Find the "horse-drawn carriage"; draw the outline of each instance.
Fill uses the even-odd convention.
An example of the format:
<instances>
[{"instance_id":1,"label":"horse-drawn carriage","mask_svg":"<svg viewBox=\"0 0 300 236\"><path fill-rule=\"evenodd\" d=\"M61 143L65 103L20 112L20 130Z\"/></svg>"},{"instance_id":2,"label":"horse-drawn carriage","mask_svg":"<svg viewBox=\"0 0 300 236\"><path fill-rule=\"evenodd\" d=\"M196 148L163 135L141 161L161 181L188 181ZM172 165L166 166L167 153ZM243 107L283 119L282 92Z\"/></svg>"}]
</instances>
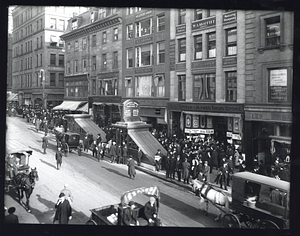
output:
<instances>
[{"instance_id":1,"label":"horse-drawn carriage","mask_svg":"<svg viewBox=\"0 0 300 236\"><path fill-rule=\"evenodd\" d=\"M226 228L230 227L233 228L253 228L260 229L264 228L283 229L289 229L289 208L290 186L289 182L249 172L240 172L233 175L232 190L232 201L230 202L223 197L221 199L223 200L216 200L216 194L209 195L209 191L205 185L209 186L205 183L199 184L199 182L194 181L193 188L200 196L219 208L223 213L222 222L222 226ZM223 192L219 190L213 190L216 192ZM214 188L210 187L208 188L212 189ZM224 206L223 208L219 206Z\"/></svg>"},{"instance_id":2,"label":"horse-drawn carriage","mask_svg":"<svg viewBox=\"0 0 300 236\"><path fill-rule=\"evenodd\" d=\"M155 203L157 207L157 211L159 209L160 197L160 192L157 186L151 187L143 187L136 189L131 190L126 192L122 194L120 203L89 210L93 213L90 218L86 224L91 225L124 225L124 212L128 205L130 201L139 194L142 194L146 196L155 198ZM144 204L134 201L135 208L134 211L137 211L137 219L139 222L139 226L148 226L148 222L145 217L144 212Z\"/></svg>"},{"instance_id":3,"label":"horse-drawn carriage","mask_svg":"<svg viewBox=\"0 0 300 236\"><path fill-rule=\"evenodd\" d=\"M80 138L80 134L71 132L65 132L61 131L58 129L54 129L54 133L56 137L57 148L60 147L65 156L68 156L69 152L70 152L73 150L77 151L78 155L81 156L83 148L83 144Z\"/></svg>"},{"instance_id":4,"label":"horse-drawn carriage","mask_svg":"<svg viewBox=\"0 0 300 236\"><path fill-rule=\"evenodd\" d=\"M23 204L29 213L30 212L29 201L30 196L35 186L35 181L38 180L38 174L36 168L32 169L29 165L29 157L33 154L33 150L17 149L6 147L5 170L5 192L9 192L11 188L13 189L17 189L18 198L19 202ZM24 191L27 200L25 204L21 201L24 196Z\"/></svg>"}]
</instances>

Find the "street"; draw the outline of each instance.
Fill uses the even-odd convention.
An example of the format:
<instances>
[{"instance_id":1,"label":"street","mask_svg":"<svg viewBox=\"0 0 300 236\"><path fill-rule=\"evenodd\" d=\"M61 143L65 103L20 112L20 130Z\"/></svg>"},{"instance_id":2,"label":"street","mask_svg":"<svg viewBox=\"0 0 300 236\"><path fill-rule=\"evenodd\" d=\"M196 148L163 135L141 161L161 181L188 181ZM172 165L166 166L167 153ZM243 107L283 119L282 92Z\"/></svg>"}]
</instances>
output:
<instances>
[{"instance_id":1,"label":"street","mask_svg":"<svg viewBox=\"0 0 300 236\"><path fill-rule=\"evenodd\" d=\"M74 202L72 203L73 213L73 217L69 224L85 224L91 215L90 209L101 207L107 205L119 203L122 193L128 190L145 186L146 187L155 185L159 187L161 192L161 202L159 210L159 216L164 226L175 227L221 227L220 222L214 222L215 215L219 211L210 206L209 216L205 216L203 211L199 209L199 198L184 188L177 185L155 177L138 170L136 178L133 180L128 178L126 165L111 163L107 159L99 162L91 156L91 152L78 156L76 152L70 152L69 157L63 157L63 161L61 169L57 171L55 158L56 146L55 137L51 133L49 137L49 146L47 150L47 154L42 154L42 142L43 132L36 132L33 125L26 122L26 120L19 117L7 117L7 133L6 142L11 145L27 147L33 150L33 154L30 158L29 164L31 168L37 167L39 178L30 199L31 212L29 213L20 205L16 199L16 193L12 190L4 196L4 203L7 208L13 206L17 208L16 213L19 217L20 223L33 224L52 224L52 218L55 211L54 206L57 200L59 193L63 188L64 184L67 183L74 197ZM144 196L138 196L135 200L144 205L149 199Z\"/></svg>"}]
</instances>

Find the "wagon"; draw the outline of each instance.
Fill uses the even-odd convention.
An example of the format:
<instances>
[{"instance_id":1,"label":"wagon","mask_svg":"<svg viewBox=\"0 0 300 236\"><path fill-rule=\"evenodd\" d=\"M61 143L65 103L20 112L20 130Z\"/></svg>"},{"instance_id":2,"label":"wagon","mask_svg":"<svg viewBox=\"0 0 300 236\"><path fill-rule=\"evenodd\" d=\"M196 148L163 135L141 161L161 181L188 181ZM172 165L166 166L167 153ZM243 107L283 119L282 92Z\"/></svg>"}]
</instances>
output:
<instances>
[{"instance_id":1,"label":"wagon","mask_svg":"<svg viewBox=\"0 0 300 236\"><path fill-rule=\"evenodd\" d=\"M230 208L231 212L224 214L222 221L222 227L233 227L240 228L243 222L244 227L261 229L262 228L285 229L289 229L289 215L290 207L289 209L290 188L290 183L288 182L265 176L249 172L241 172L233 175L232 192L232 201L230 204Z\"/></svg>"},{"instance_id":2,"label":"wagon","mask_svg":"<svg viewBox=\"0 0 300 236\"><path fill-rule=\"evenodd\" d=\"M58 132L55 132L57 145L57 148L60 147L62 148L62 152L66 155L64 156L68 156L69 152L73 151L73 150L77 151L77 152L80 157L82 152L83 146L82 142L80 139L80 134L71 132L62 133Z\"/></svg>"},{"instance_id":3,"label":"wagon","mask_svg":"<svg viewBox=\"0 0 300 236\"><path fill-rule=\"evenodd\" d=\"M157 186L151 187L143 187L136 189L131 190L126 192L122 194L120 203L112 205L109 205L89 210L92 212L90 219L85 223L88 225L123 225L123 214L124 210L128 207L128 203L138 194L143 194L147 196L152 196L156 198L157 209L159 209L160 196L160 192ZM141 226L146 226L149 224L145 218L144 213L144 204L139 203L134 201L134 205L136 206L135 210L138 211L138 220Z\"/></svg>"}]
</instances>

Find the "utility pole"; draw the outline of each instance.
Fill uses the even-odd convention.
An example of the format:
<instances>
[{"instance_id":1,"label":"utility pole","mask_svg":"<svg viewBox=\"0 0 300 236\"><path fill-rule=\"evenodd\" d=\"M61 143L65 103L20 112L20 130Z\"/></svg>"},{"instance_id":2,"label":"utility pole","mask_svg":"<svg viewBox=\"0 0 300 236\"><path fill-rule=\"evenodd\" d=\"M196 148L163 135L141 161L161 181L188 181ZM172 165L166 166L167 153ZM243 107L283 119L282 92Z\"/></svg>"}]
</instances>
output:
<instances>
[{"instance_id":1,"label":"utility pole","mask_svg":"<svg viewBox=\"0 0 300 236\"><path fill-rule=\"evenodd\" d=\"M40 72L40 78L42 81L42 108L45 109L46 109L45 102L45 76L44 69L41 69Z\"/></svg>"}]
</instances>

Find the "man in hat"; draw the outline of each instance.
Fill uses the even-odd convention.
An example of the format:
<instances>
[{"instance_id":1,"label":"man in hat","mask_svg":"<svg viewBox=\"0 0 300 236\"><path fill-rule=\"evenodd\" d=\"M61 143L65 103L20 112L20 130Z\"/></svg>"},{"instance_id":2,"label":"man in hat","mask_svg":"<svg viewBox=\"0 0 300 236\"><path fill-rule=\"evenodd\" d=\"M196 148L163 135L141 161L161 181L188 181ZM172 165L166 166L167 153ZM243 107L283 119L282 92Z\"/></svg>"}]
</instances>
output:
<instances>
[{"instance_id":1,"label":"man in hat","mask_svg":"<svg viewBox=\"0 0 300 236\"><path fill-rule=\"evenodd\" d=\"M53 224L56 220L60 224L68 224L69 220L73 219L72 218L72 210L71 206L64 193L60 193L59 198L56 204L55 205L56 211L55 216L53 220Z\"/></svg>"},{"instance_id":2,"label":"man in hat","mask_svg":"<svg viewBox=\"0 0 300 236\"><path fill-rule=\"evenodd\" d=\"M130 201L128 205L130 206L128 207L124 210L124 225L131 226L138 226L139 224L138 220L137 219L137 214L138 212L134 210L135 206L133 201Z\"/></svg>"},{"instance_id":3,"label":"man in hat","mask_svg":"<svg viewBox=\"0 0 300 236\"><path fill-rule=\"evenodd\" d=\"M210 166L208 165L208 161L206 161L208 160L204 161L203 171L203 175L202 175L204 183L205 182L209 182L210 180Z\"/></svg>"},{"instance_id":4,"label":"man in hat","mask_svg":"<svg viewBox=\"0 0 300 236\"><path fill-rule=\"evenodd\" d=\"M135 167L135 163L133 159L132 160L132 155L130 155L127 166L128 166L128 174L130 178L130 179L134 179L136 174Z\"/></svg>"},{"instance_id":5,"label":"man in hat","mask_svg":"<svg viewBox=\"0 0 300 236\"><path fill-rule=\"evenodd\" d=\"M42 139L42 149L43 147L44 154L46 154L46 150L48 145L48 141L47 134L46 132L44 136Z\"/></svg>"},{"instance_id":6,"label":"man in hat","mask_svg":"<svg viewBox=\"0 0 300 236\"><path fill-rule=\"evenodd\" d=\"M61 166L62 162L62 156L61 147L58 147L58 149L55 156L57 164L57 170L59 170Z\"/></svg>"},{"instance_id":7,"label":"man in hat","mask_svg":"<svg viewBox=\"0 0 300 236\"><path fill-rule=\"evenodd\" d=\"M8 210L9 215L5 216L4 221L4 223L11 224L11 223L16 224L18 224L19 223L18 216L13 213L17 210L16 209L15 207L10 207Z\"/></svg>"},{"instance_id":8,"label":"man in hat","mask_svg":"<svg viewBox=\"0 0 300 236\"><path fill-rule=\"evenodd\" d=\"M61 192L62 193L64 194L66 198L70 203L73 202L74 199L72 194L70 190L68 188L68 184L65 184L64 187L63 191L62 189Z\"/></svg>"},{"instance_id":9,"label":"man in hat","mask_svg":"<svg viewBox=\"0 0 300 236\"><path fill-rule=\"evenodd\" d=\"M117 152L116 142L113 142L110 148L111 163L114 163L115 161L116 156Z\"/></svg>"},{"instance_id":10,"label":"man in hat","mask_svg":"<svg viewBox=\"0 0 300 236\"><path fill-rule=\"evenodd\" d=\"M150 226L158 226L160 225L160 221L157 217L157 213L158 211L156 201L154 197L152 195L149 200L145 205L144 210L145 218L147 219L149 227Z\"/></svg>"}]
</instances>

